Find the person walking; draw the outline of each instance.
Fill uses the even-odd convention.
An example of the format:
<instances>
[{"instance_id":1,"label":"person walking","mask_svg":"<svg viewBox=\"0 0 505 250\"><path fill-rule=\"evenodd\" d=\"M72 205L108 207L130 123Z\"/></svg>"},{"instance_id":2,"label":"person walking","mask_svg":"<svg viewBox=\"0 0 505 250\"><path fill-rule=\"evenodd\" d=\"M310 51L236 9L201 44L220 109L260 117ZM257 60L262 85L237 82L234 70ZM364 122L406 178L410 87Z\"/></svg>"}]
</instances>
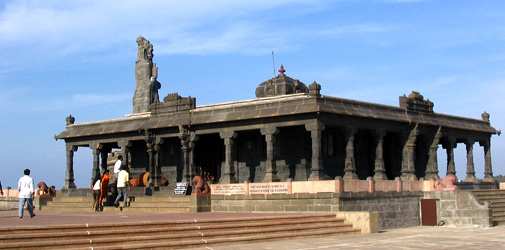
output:
<instances>
[{"instance_id":1,"label":"person walking","mask_svg":"<svg viewBox=\"0 0 505 250\"><path fill-rule=\"evenodd\" d=\"M103 199L106 198L107 198L108 192L108 186L110 178L110 172L111 171L107 170L106 171L102 177L101 180L101 192L99 200L100 211L103 211ZM108 202L110 202L109 200Z\"/></svg>"},{"instance_id":2,"label":"person walking","mask_svg":"<svg viewBox=\"0 0 505 250\"><path fill-rule=\"evenodd\" d=\"M121 155L119 155L117 160L114 166L114 176L117 182L118 174L120 172L123 158L123 156Z\"/></svg>"},{"instance_id":3,"label":"person walking","mask_svg":"<svg viewBox=\"0 0 505 250\"><path fill-rule=\"evenodd\" d=\"M4 195L2 185L0 180L0 192L2 196Z\"/></svg>"},{"instance_id":4,"label":"person walking","mask_svg":"<svg viewBox=\"0 0 505 250\"><path fill-rule=\"evenodd\" d=\"M19 200L19 218L23 218L24 206L26 202L27 204L27 208L30 214L30 215L32 219L35 215L33 211L33 199L32 201L34 194L34 183L33 179L29 176L30 174L30 170L25 168L24 172L24 176L20 178L18 182Z\"/></svg>"},{"instance_id":5,"label":"person walking","mask_svg":"<svg viewBox=\"0 0 505 250\"><path fill-rule=\"evenodd\" d=\"M90 186L91 186L93 193L93 201L92 210L97 211L95 212L99 211L99 201L101 192L100 191L101 185L101 181L100 176L97 176L91 184Z\"/></svg>"},{"instance_id":6,"label":"person walking","mask_svg":"<svg viewBox=\"0 0 505 250\"><path fill-rule=\"evenodd\" d=\"M118 195L114 203L114 204L117 208L119 205L119 201L122 195L124 198L124 203L123 207L127 207L127 198L128 194L126 188L126 186L128 186L128 190L131 190L131 186L129 180L129 173L125 170L125 166L121 166L121 172L120 170L118 174L117 183Z\"/></svg>"}]
</instances>

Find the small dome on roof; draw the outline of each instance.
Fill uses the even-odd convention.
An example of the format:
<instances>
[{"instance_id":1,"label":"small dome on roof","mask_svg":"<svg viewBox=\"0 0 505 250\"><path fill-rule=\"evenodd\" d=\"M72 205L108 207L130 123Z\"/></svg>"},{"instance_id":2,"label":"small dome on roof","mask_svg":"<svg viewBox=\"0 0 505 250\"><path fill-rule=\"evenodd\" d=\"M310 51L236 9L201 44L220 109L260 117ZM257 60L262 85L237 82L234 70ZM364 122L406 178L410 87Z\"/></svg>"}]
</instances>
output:
<instances>
[{"instance_id":1,"label":"small dome on roof","mask_svg":"<svg viewBox=\"0 0 505 250\"><path fill-rule=\"evenodd\" d=\"M256 97L260 98L262 97L266 97L299 93L308 93L308 89L306 85L298 80L289 77L284 74L285 70L282 64L279 70L280 74L276 77L268 80L262 83L257 87L256 92Z\"/></svg>"}]
</instances>

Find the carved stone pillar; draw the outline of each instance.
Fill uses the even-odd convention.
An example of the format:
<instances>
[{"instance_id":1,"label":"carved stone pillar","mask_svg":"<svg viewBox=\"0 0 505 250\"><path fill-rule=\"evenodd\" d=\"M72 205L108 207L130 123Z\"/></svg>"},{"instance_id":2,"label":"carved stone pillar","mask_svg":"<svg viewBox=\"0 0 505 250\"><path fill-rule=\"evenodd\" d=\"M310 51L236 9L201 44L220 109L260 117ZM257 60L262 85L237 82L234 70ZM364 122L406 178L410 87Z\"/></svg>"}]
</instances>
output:
<instances>
[{"instance_id":1,"label":"carved stone pillar","mask_svg":"<svg viewBox=\"0 0 505 250\"><path fill-rule=\"evenodd\" d=\"M276 136L279 132L277 128L275 127L268 127L264 128L260 129L261 134L265 136L266 144L266 161L265 159L266 171L265 176L263 180L263 182L278 182L279 180L278 176L275 174L277 173L275 159L274 160L274 155Z\"/></svg>"},{"instance_id":2,"label":"carved stone pillar","mask_svg":"<svg viewBox=\"0 0 505 250\"><path fill-rule=\"evenodd\" d=\"M425 179L430 179L435 180L440 178L438 174L439 170L438 169L438 156L437 158L438 144L440 143L440 139L442 136L442 127L439 127L434 137L431 146L430 144L429 155L428 166L427 166L425 175Z\"/></svg>"},{"instance_id":3,"label":"carved stone pillar","mask_svg":"<svg viewBox=\"0 0 505 250\"><path fill-rule=\"evenodd\" d=\"M403 158L402 161L402 172L401 179L404 180L417 180L417 178L415 174L415 149L416 145L417 137L419 133L418 128L418 124L416 124L416 125L410 132L407 140L404 146L403 153L404 160Z\"/></svg>"},{"instance_id":4,"label":"carved stone pillar","mask_svg":"<svg viewBox=\"0 0 505 250\"><path fill-rule=\"evenodd\" d=\"M227 184L232 183L236 183L237 181L236 176L235 178L234 158L233 160L234 152L234 140L237 136L237 133L232 131L227 131L225 132L220 132L220 136L223 140L224 138L225 152L225 159L223 173L220 179L220 183L225 183Z\"/></svg>"},{"instance_id":5,"label":"carved stone pillar","mask_svg":"<svg viewBox=\"0 0 505 250\"><path fill-rule=\"evenodd\" d=\"M387 180L387 177L385 173L385 167L383 155L383 148L384 136L386 135L386 131L382 130L376 130L374 134L375 138L376 145L375 156L375 162L374 175L373 179L376 180Z\"/></svg>"},{"instance_id":6,"label":"carved stone pillar","mask_svg":"<svg viewBox=\"0 0 505 250\"><path fill-rule=\"evenodd\" d=\"M349 127L347 127L345 132L346 142L347 142L346 147L346 153L345 162L344 175L343 179L346 180L355 180L359 179L357 175L356 174L356 169L354 155L354 143L355 133L357 132L357 128Z\"/></svg>"},{"instance_id":7,"label":"carved stone pillar","mask_svg":"<svg viewBox=\"0 0 505 250\"><path fill-rule=\"evenodd\" d=\"M95 145L90 145L93 155L93 164L91 176L91 182L92 182L96 179L94 178L99 178L100 174L100 167L99 169L100 163L100 159L101 151L103 148L103 146L99 144L93 144Z\"/></svg>"},{"instance_id":8,"label":"carved stone pillar","mask_svg":"<svg viewBox=\"0 0 505 250\"><path fill-rule=\"evenodd\" d=\"M190 171L190 175L193 177L197 175L200 175L201 177L201 171L198 169L197 168L194 162L194 150L199 137L193 132L190 133L189 142L189 159Z\"/></svg>"},{"instance_id":9,"label":"carved stone pillar","mask_svg":"<svg viewBox=\"0 0 505 250\"><path fill-rule=\"evenodd\" d=\"M120 141L119 140L118 145L121 149L121 153L123 157L123 160L121 165L125 167L125 169L128 169L129 167L129 160L130 156L129 155L131 151L131 143L128 141Z\"/></svg>"},{"instance_id":10,"label":"carved stone pillar","mask_svg":"<svg viewBox=\"0 0 505 250\"><path fill-rule=\"evenodd\" d=\"M155 162L157 151L156 153L155 144L156 135L150 131L146 129L145 132L144 140L146 143L146 147L148 155L149 161L148 168L149 174L148 185L145 185L152 188L155 187L155 181L156 177L155 170L156 162Z\"/></svg>"},{"instance_id":11,"label":"carved stone pillar","mask_svg":"<svg viewBox=\"0 0 505 250\"><path fill-rule=\"evenodd\" d=\"M484 147L485 167L483 182L494 182L493 171L492 173L491 156L491 151L490 138L489 140L480 142L480 145Z\"/></svg>"},{"instance_id":12,"label":"carved stone pillar","mask_svg":"<svg viewBox=\"0 0 505 250\"><path fill-rule=\"evenodd\" d=\"M101 157L101 172L102 174L106 172L108 166L107 165L108 154L112 151L111 150L110 148L104 148L100 151Z\"/></svg>"},{"instance_id":13,"label":"carved stone pillar","mask_svg":"<svg viewBox=\"0 0 505 250\"><path fill-rule=\"evenodd\" d=\"M155 154L154 161L154 180L153 178L154 183L154 187L160 187L161 185L161 179L162 175L161 168L160 158L161 144L164 144L164 140L158 137L155 138L154 149Z\"/></svg>"},{"instance_id":14,"label":"carved stone pillar","mask_svg":"<svg viewBox=\"0 0 505 250\"><path fill-rule=\"evenodd\" d=\"M456 138L452 136L451 136L447 138L447 139L445 147L447 155L447 175L455 175L456 173L455 163L454 158L454 148L456 148Z\"/></svg>"},{"instance_id":15,"label":"carved stone pillar","mask_svg":"<svg viewBox=\"0 0 505 250\"><path fill-rule=\"evenodd\" d=\"M74 176L73 164L73 160L74 152L77 151L78 147L67 144L66 147L66 154L67 158L66 167L66 171L65 182L62 188L63 189L67 189L76 188Z\"/></svg>"},{"instance_id":16,"label":"carved stone pillar","mask_svg":"<svg viewBox=\"0 0 505 250\"><path fill-rule=\"evenodd\" d=\"M467 154L467 169L466 173L467 175L464 181L467 182L476 182L477 180L476 176L475 175L474 161L473 158L473 150L474 140L470 139L469 139L465 141L465 142Z\"/></svg>"},{"instance_id":17,"label":"carved stone pillar","mask_svg":"<svg viewBox=\"0 0 505 250\"><path fill-rule=\"evenodd\" d=\"M323 173L322 156L322 132L325 128L324 125L316 121L315 123L307 124L305 126L306 130L311 132L312 150L311 167L311 171L310 175L308 179L310 181L330 179Z\"/></svg>"},{"instance_id":18,"label":"carved stone pillar","mask_svg":"<svg viewBox=\"0 0 505 250\"><path fill-rule=\"evenodd\" d=\"M189 157L189 132L187 128L183 126L179 126L179 136L178 136L181 142L182 159L183 173L183 181L191 183L191 179L192 177L190 172Z\"/></svg>"}]
</instances>

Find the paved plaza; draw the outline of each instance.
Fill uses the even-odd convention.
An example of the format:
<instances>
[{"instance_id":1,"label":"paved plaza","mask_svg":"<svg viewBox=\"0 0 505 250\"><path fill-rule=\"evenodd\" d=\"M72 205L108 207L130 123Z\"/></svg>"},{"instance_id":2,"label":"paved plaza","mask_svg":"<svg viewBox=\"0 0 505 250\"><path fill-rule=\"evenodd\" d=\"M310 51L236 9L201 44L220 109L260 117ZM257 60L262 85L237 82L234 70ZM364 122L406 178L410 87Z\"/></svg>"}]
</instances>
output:
<instances>
[{"instance_id":1,"label":"paved plaza","mask_svg":"<svg viewBox=\"0 0 505 250\"><path fill-rule=\"evenodd\" d=\"M236 250L264 250L277 249L303 250L322 249L461 249L505 249L505 226L497 226L492 228L464 227L414 227L384 230L377 234L361 235L334 236L271 241L255 243L237 244L226 246L204 247L195 249ZM16 211L0 211L0 227L45 226L68 224L93 224L152 221L189 220L249 217L275 215L266 213L152 213L88 212L74 212L36 211L37 216L33 218L27 217L19 219Z\"/></svg>"}]
</instances>

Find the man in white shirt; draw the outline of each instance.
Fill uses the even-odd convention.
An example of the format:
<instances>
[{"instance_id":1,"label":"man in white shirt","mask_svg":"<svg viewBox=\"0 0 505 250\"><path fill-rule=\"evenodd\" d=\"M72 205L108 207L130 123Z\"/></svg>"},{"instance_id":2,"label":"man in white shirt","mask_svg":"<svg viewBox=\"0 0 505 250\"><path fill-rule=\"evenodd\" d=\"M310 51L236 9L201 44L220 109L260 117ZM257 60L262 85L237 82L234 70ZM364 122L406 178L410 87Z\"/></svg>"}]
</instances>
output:
<instances>
[{"instance_id":1,"label":"man in white shirt","mask_svg":"<svg viewBox=\"0 0 505 250\"><path fill-rule=\"evenodd\" d=\"M124 196L124 203L123 207L127 207L127 198L128 194L127 193L126 186L128 186L128 189L131 190L131 188L129 180L129 173L125 170L123 166L118 174L117 183L118 195L114 203L115 206L118 207L121 196Z\"/></svg>"},{"instance_id":2,"label":"man in white shirt","mask_svg":"<svg viewBox=\"0 0 505 250\"><path fill-rule=\"evenodd\" d=\"M30 173L30 169L25 169L24 172L25 175L19 179L18 183L19 199L19 218L23 218L24 207L25 203L27 203L27 207L30 214L30 215L32 219L35 215L33 211L33 200L32 202L34 191L34 184L33 178L29 177Z\"/></svg>"},{"instance_id":3,"label":"man in white shirt","mask_svg":"<svg viewBox=\"0 0 505 250\"><path fill-rule=\"evenodd\" d=\"M120 171L122 163L123 157L122 155L119 155L117 160L114 166L114 174L117 181L118 174Z\"/></svg>"}]
</instances>

